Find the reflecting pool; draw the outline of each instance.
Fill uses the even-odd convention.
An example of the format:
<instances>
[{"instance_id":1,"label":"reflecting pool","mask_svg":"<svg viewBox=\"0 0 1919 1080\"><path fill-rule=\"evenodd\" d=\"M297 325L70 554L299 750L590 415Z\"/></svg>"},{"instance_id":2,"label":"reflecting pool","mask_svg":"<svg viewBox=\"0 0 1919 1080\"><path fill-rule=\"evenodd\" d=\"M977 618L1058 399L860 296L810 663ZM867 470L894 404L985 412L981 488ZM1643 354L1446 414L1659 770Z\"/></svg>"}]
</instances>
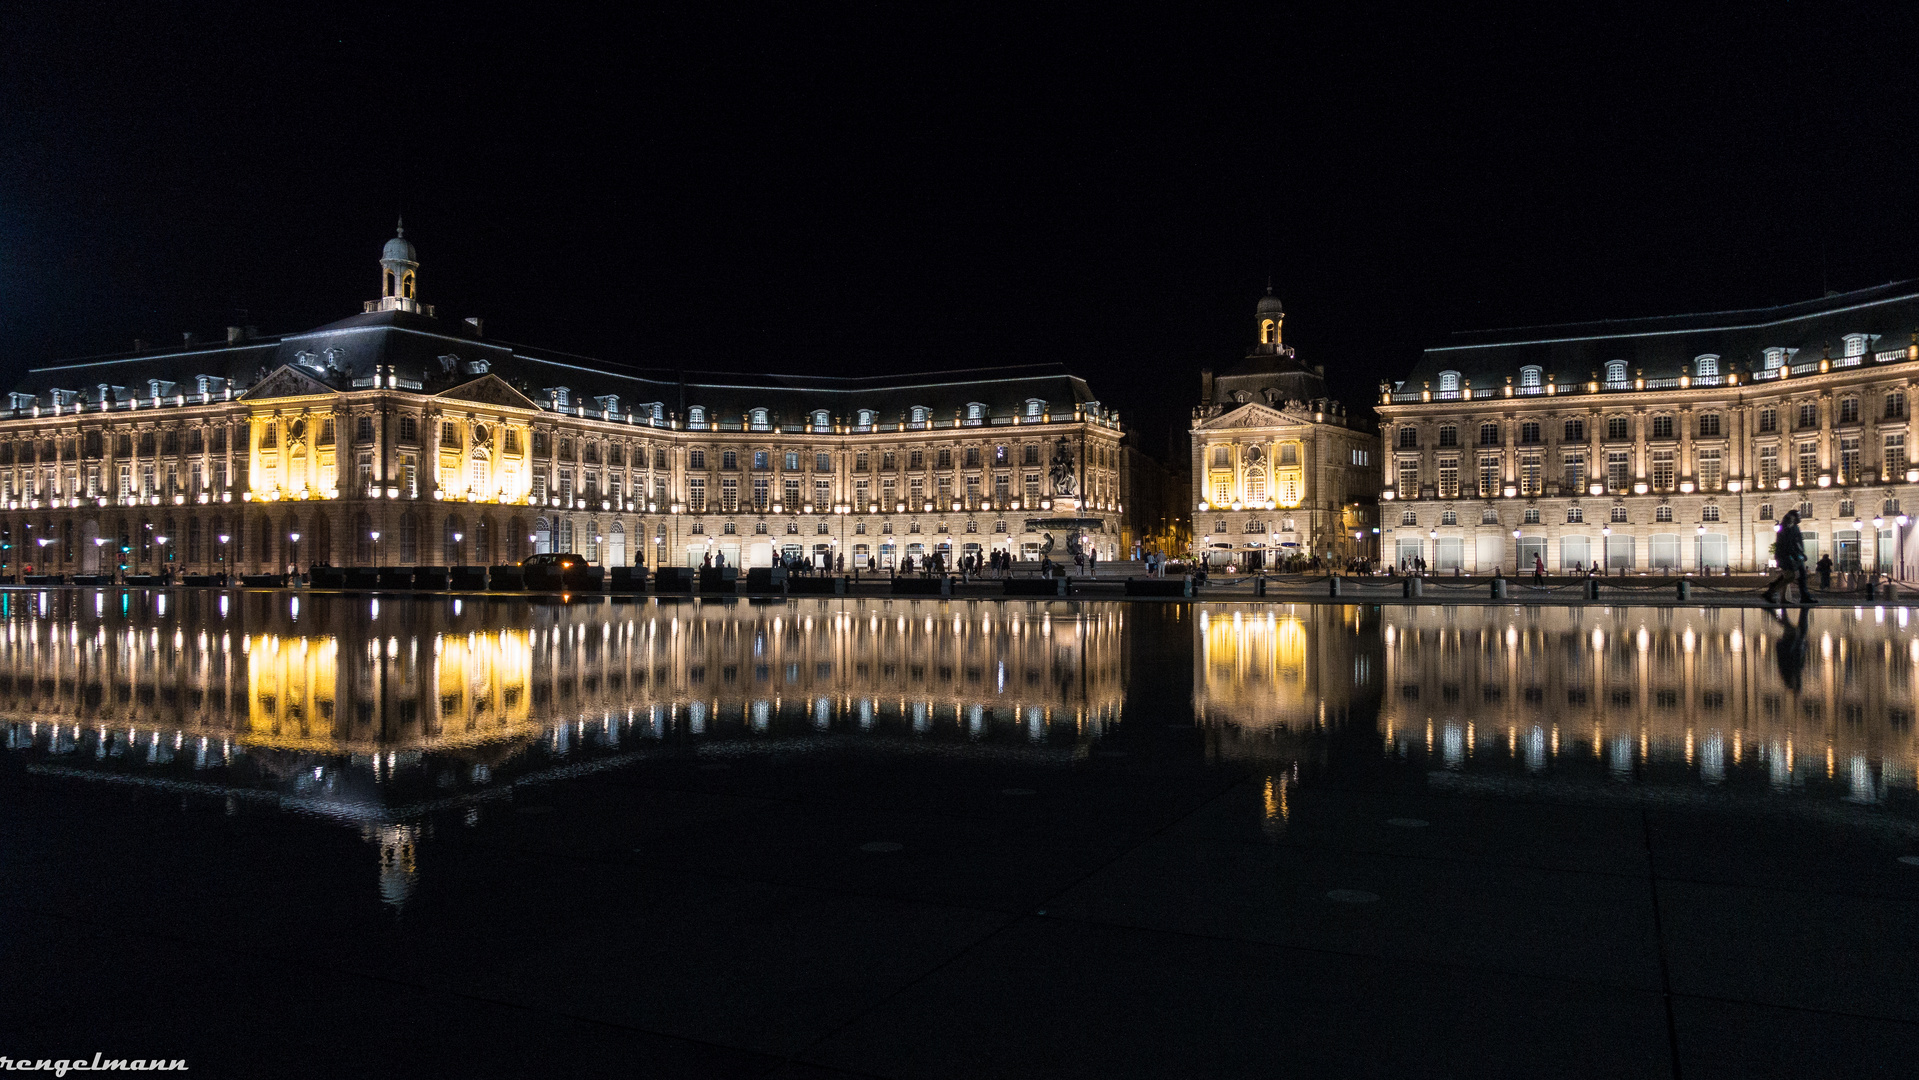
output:
<instances>
[{"instance_id":1,"label":"reflecting pool","mask_svg":"<svg viewBox=\"0 0 1919 1080\"><path fill-rule=\"evenodd\" d=\"M638 600L628 603L96 589L0 593L0 689L9 767L80 786L115 784L223 803L229 813L287 811L359 828L373 852L381 895L398 904L412 891L416 848L437 828L458 828L510 807L515 790L657 758L806 755L944 755L959 769L975 758L1075 770L1136 730L1196 727L1195 738L1151 751L1193 755L1265 776L1265 825L1282 831L1295 799L1343 775L1396 770L1433 787L1572 801L1715 801L1789 813L1806 806L1905 828L1919 792L1919 748L1912 725L1918 643L1905 608L1832 608L1783 620L1758 610L825 599L769 603Z\"/></svg>"}]
</instances>

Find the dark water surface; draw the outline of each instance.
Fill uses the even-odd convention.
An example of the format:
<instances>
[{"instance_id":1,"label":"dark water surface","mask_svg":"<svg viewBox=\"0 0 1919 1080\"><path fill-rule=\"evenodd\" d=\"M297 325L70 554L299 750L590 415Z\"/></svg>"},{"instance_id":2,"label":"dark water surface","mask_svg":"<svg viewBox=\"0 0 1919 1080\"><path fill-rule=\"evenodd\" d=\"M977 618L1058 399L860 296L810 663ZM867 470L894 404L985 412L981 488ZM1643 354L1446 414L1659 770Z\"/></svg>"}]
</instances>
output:
<instances>
[{"instance_id":1,"label":"dark water surface","mask_svg":"<svg viewBox=\"0 0 1919 1080\"><path fill-rule=\"evenodd\" d=\"M0 594L0 686L9 784L31 796L10 815L11 902L39 913L116 888L174 892L139 879L178 855L183 876L223 843L209 822L257 822L242 848L334 902L388 913L384 934L483 932L449 907L476 888L517 909L518 884L486 875L528 853L656 864L690 874L943 904L969 914L925 917L945 929L985 919L921 965L984 963L1023 925L1129 926L1296 949L1420 961L1550 980L1591 963L1579 978L1651 1003L1619 1030L1623 1057L1596 1030L1571 1034L1572 1058L1492 1064L1464 1045L1449 1060L1468 1075L1592 1065L1596 1075L1664 1075L1689 1009L1723 1008L1755 975L1709 954L1695 976L1654 937L1688 915L1643 907L1660 857L1733 887L1780 875L1838 875L1813 888L1884 890L1897 911L1802 916L1912 921L1919 848L1919 746L1912 726L1919 645L1905 608L1830 608L1784 620L1756 610L877 600L559 602L102 589ZM714 1023L727 1004L665 996L634 1013L561 1012L758 1057L694 1062L687 1074L762 1075L809 1055L867 1075L1184 1075L1176 1064L1086 1049L1067 1067L1018 1041L969 1058L858 1034L889 996L860 999L853 975L831 1017L789 1016L760 1002L757 1022ZM1633 875L1614 904L1564 914L1586 929L1534 924L1494 897L1476 914L1518 933L1592 938L1500 960L1510 941L1434 949L1433 912L1518 873L1544 909ZM65 845L94 847L93 813L126 813L140 837L124 884L36 882ZM1909 982L1895 1001L1785 988L1749 1003L1910 1034L1919 1006ZM1329 911L1388 910L1397 900L1420 910L1370 934L1318 927ZM1195 1075L1258 1072L1255 1058L1214 1047L1178 1058ZM871 879L872 867L944 845L910 882ZM1224 986L1249 977L1232 959L1166 955L1167 965L1220 964ZM1811 866L1806 849L1854 853L1870 870ZM1427 881L1403 860L1456 860L1459 876ZM1402 862L1313 868L1313 850ZM1316 1057L1341 1070L1376 1060L1357 1045ZM1615 971L1607 954L1644 951L1653 962ZM510 967L521 946L474 939ZM1914 959L1907 941L1850 940ZM1018 949L1072 949L1043 931ZM980 1025L1003 1019L1001 1006L974 1001ZM727 916L752 938L752 904ZM1677 976L1732 989L1674 988ZM1723 1052L1698 1064L1745 1067ZM821 994L801 976L786 992ZM488 999L518 1000L514 981Z\"/></svg>"}]
</instances>

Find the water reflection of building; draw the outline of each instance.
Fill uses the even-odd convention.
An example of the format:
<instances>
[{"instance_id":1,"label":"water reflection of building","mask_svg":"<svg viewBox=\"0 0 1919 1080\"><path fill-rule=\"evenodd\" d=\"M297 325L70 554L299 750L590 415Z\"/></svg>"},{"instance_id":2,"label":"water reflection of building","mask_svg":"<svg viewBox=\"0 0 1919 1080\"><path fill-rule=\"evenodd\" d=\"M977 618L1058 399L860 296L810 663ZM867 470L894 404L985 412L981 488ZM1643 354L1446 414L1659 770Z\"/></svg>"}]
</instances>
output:
<instances>
[{"instance_id":1,"label":"water reflection of building","mask_svg":"<svg viewBox=\"0 0 1919 1080\"><path fill-rule=\"evenodd\" d=\"M1907 629L1908 611L1879 608L1821 611L1800 641L1797 627L1752 609L1388 608L1383 619L1386 695L1378 726L1390 753L1430 753L1448 768L1466 768L1478 759L1515 762L1542 772L1580 756L1624 780L1650 769L1680 768L1709 784L1725 781L1733 770L1756 766L1778 787L1820 778L1845 784L1854 798L1877 799L1889 785L1912 788L1919 754L1912 725L1919 646Z\"/></svg>"},{"instance_id":2,"label":"water reflection of building","mask_svg":"<svg viewBox=\"0 0 1919 1080\"><path fill-rule=\"evenodd\" d=\"M1270 761L1324 758L1326 741L1309 737L1341 727L1357 714L1364 716L1378 696L1378 608L1364 606L1206 604L1197 607L1193 681L1194 718L1204 727L1210 751L1223 758Z\"/></svg>"},{"instance_id":3,"label":"water reflection of building","mask_svg":"<svg viewBox=\"0 0 1919 1080\"><path fill-rule=\"evenodd\" d=\"M765 745L840 733L873 747L932 738L1065 764L1079 739L1100 734L1120 716L1126 677L1124 607L1039 601L990 605L910 600L820 600L766 607L735 603L547 604L524 599L399 601L360 597L101 590L0 594L0 695L10 702L6 743L43 771L267 802L358 823L380 853L381 893L396 902L409 893L419 819L431 810L486 802L549 770L683 740L741 739Z\"/></svg>"}]
</instances>

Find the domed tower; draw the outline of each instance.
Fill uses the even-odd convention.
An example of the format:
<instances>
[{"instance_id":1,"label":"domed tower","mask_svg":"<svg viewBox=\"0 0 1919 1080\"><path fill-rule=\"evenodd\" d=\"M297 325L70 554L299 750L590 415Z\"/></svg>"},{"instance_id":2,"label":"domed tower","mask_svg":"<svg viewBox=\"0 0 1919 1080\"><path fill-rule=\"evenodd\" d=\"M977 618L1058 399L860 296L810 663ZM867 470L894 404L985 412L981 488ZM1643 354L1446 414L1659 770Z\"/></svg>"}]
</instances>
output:
<instances>
[{"instance_id":1,"label":"domed tower","mask_svg":"<svg viewBox=\"0 0 1919 1080\"><path fill-rule=\"evenodd\" d=\"M419 302L417 296L417 276L419 265L414 244L404 239L403 218L396 227L396 235L385 243L380 261L382 268L382 287L380 300L367 306L369 310L400 310L431 315L431 308Z\"/></svg>"},{"instance_id":2,"label":"domed tower","mask_svg":"<svg viewBox=\"0 0 1919 1080\"><path fill-rule=\"evenodd\" d=\"M1282 334L1285 314L1282 302L1274 294L1270 282L1265 295L1259 300L1256 309L1257 344L1253 353L1276 354L1283 351Z\"/></svg>"}]
</instances>

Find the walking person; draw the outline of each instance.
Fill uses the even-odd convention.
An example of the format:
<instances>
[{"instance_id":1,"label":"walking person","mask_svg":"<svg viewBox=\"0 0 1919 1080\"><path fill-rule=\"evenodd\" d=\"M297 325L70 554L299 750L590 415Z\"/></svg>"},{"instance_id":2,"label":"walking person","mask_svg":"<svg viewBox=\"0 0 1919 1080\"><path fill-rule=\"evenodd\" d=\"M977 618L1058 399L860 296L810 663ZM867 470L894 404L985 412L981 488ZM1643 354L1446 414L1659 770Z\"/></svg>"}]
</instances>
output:
<instances>
[{"instance_id":1,"label":"walking person","mask_svg":"<svg viewBox=\"0 0 1919 1080\"><path fill-rule=\"evenodd\" d=\"M1543 587L1545 583L1545 567L1542 554L1536 552L1533 570L1534 587Z\"/></svg>"},{"instance_id":2,"label":"walking person","mask_svg":"<svg viewBox=\"0 0 1919 1080\"><path fill-rule=\"evenodd\" d=\"M1823 553L1818 561L1816 568L1820 580L1822 592L1830 591L1834 565L1829 553Z\"/></svg>"},{"instance_id":3,"label":"walking person","mask_svg":"<svg viewBox=\"0 0 1919 1080\"><path fill-rule=\"evenodd\" d=\"M1791 583L1796 583L1802 604L1818 603L1809 594L1803 537L1799 526L1800 516L1797 510L1787 512L1781 520L1773 554L1780 573L1768 584L1761 598L1769 604L1778 604L1782 599L1781 590Z\"/></svg>"}]
</instances>

